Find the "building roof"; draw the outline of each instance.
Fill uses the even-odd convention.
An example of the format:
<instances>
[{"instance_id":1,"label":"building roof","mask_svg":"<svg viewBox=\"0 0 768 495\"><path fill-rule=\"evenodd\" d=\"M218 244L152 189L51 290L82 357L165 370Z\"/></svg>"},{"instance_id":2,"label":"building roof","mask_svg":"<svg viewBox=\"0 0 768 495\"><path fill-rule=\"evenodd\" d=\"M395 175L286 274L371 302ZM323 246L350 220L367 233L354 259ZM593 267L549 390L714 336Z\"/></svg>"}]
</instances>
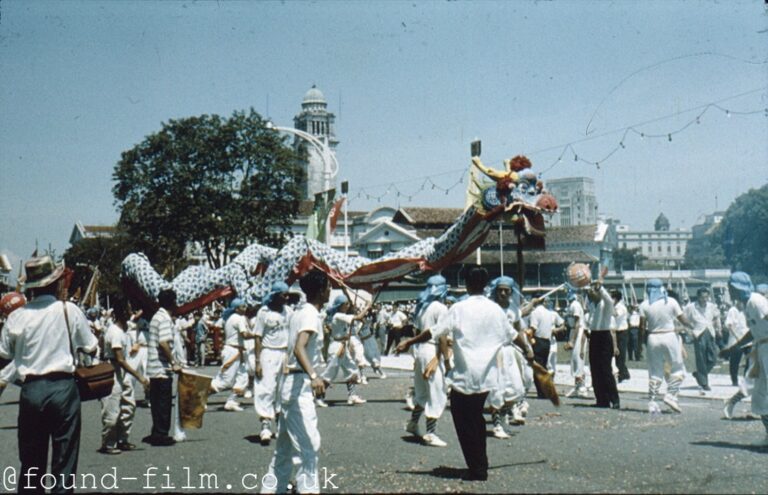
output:
<instances>
[{"instance_id":1,"label":"building roof","mask_svg":"<svg viewBox=\"0 0 768 495\"><path fill-rule=\"evenodd\" d=\"M439 208L417 207L408 207L404 208L400 208L393 218L393 222L398 223L404 223L415 226L424 225L443 225L448 226L455 222L458 217L465 211L461 208Z\"/></svg>"},{"instance_id":2,"label":"building roof","mask_svg":"<svg viewBox=\"0 0 768 495\"><path fill-rule=\"evenodd\" d=\"M591 263L599 261L597 258L581 251L525 251L523 260L525 264L568 264L572 262L581 263ZM481 257L483 264L492 264L499 263L501 259L499 251L486 250L482 250ZM507 251L503 254L505 263L512 264L516 264L516 256L514 252ZM462 261L464 263L475 263L477 254L473 252Z\"/></svg>"},{"instance_id":3,"label":"building roof","mask_svg":"<svg viewBox=\"0 0 768 495\"><path fill-rule=\"evenodd\" d=\"M303 104L312 103L323 103L323 104L327 103L323 93L313 85L305 94L303 100Z\"/></svg>"}]
</instances>

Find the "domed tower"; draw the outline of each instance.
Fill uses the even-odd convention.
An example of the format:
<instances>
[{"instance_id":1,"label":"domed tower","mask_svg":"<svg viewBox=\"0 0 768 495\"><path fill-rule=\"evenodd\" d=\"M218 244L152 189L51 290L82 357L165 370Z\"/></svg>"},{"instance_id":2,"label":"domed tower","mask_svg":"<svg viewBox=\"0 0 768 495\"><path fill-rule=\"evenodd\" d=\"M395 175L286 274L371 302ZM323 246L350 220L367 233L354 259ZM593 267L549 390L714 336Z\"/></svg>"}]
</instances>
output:
<instances>
[{"instance_id":1,"label":"domed tower","mask_svg":"<svg viewBox=\"0 0 768 495\"><path fill-rule=\"evenodd\" d=\"M334 152L338 142L336 138L334 129L335 115L327 110L327 102L323 94L314 84L304 95L301 112L294 117L294 128L306 132L316 137ZM314 199L315 194L326 190L335 187L335 181L328 174L325 163L317 151L303 140L297 137L293 142L296 149L303 148L307 150L308 160L304 166L306 174L306 182L304 186L306 199Z\"/></svg>"},{"instance_id":2,"label":"domed tower","mask_svg":"<svg viewBox=\"0 0 768 495\"><path fill-rule=\"evenodd\" d=\"M662 212L655 221L655 231L670 231L670 223L666 216Z\"/></svg>"}]
</instances>

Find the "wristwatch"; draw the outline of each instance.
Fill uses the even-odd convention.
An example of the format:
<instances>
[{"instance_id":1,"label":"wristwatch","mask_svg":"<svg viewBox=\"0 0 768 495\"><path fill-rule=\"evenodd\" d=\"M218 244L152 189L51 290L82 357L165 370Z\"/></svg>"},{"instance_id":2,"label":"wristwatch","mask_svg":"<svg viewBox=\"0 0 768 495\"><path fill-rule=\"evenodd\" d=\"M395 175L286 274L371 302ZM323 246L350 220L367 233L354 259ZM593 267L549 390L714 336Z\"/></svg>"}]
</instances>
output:
<instances>
[{"instance_id":1,"label":"wristwatch","mask_svg":"<svg viewBox=\"0 0 768 495\"><path fill-rule=\"evenodd\" d=\"M311 380L315 380L318 376L316 372L313 372L313 373L309 375L310 379Z\"/></svg>"}]
</instances>

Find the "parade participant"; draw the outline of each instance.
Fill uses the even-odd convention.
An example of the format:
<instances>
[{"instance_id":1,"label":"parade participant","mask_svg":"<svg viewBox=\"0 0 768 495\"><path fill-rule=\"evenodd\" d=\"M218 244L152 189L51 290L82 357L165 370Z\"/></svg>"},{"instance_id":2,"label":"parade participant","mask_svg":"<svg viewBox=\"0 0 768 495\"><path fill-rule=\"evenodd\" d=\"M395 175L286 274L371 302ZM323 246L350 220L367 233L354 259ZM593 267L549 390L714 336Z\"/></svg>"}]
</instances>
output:
<instances>
[{"instance_id":1,"label":"parade participant","mask_svg":"<svg viewBox=\"0 0 768 495\"><path fill-rule=\"evenodd\" d=\"M387 376L381 367L381 355L375 334L375 324L373 313L374 312L370 311L363 321L358 335L363 346L365 359L370 363L373 370L381 379L386 379Z\"/></svg>"},{"instance_id":2,"label":"parade participant","mask_svg":"<svg viewBox=\"0 0 768 495\"><path fill-rule=\"evenodd\" d=\"M364 385L368 384L364 371L371 363L366 359L364 346L363 345L360 336L364 323L367 318L367 313L362 320L355 321L351 326L348 344L351 356L359 370L360 384Z\"/></svg>"},{"instance_id":3,"label":"parade participant","mask_svg":"<svg viewBox=\"0 0 768 495\"><path fill-rule=\"evenodd\" d=\"M279 433L267 475L276 481L275 485L262 484L261 493L286 493L294 465L294 457L298 459L295 480L295 487L298 493L319 493L318 456L321 441L317 423L317 416L313 398L324 395L325 383L315 370L320 364L320 348L318 344L318 334L323 331L319 310L327 302L330 292L328 277L320 270L313 270L300 279L299 284L308 301L296 309L289 319L289 339L286 371L280 391L280 405L282 417L279 423Z\"/></svg>"},{"instance_id":4,"label":"parade participant","mask_svg":"<svg viewBox=\"0 0 768 495\"><path fill-rule=\"evenodd\" d=\"M18 449L21 469L18 475L31 490L43 493L42 477L47 471L49 444L52 451L50 473L54 478L53 492L71 491L78 463L81 427L81 402L73 374L75 370L75 348L91 354L97 352L97 338L91 333L87 318L75 304L58 301L56 297L63 285L64 266L56 264L51 256L34 257L25 263L26 277L24 287L31 299L25 306L14 311L9 315L0 338L0 369L13 361L22 382L18 418Z\"/></svg>"},{"instance_id":5,"label":"parade participant","mask_svg":"<svg viewBox=\"0 0 768 495\"><path fill-rule=\"evenodd\" d=\"M276 416L276 407L279 378L286 359L288 340L288 321L290 310L286 304L286 298L289 288L284 282L278 282L272 285L271 290L262 300L262 306L254 319L254 353L256 357L255 361L254 406L261 422L260 440L262 444L268 444L272 437L272 421Z\"/></svg>"},{"instance_id":6,"label":"parade participant","mask_svg":"<svg viewBox=\"0 0 768 495\"><path fill-rule=\"evenodd\" d=\"M326 311L326 319L329 323L331 331L330 335L331 341L328 348L328 358L327 365L322 374L323 379L327 382L333 382L340 371L342 375L342 380L346 382L348 394L347 403L351 405L363 404L367 402L356 393L356 386L359 381L359 368L352 358L349 343L352 323L362 320L370 308L370 302L366 304L364 308L354 314L355 307L347 289L343 286L344 294L336 297L331 306Z\"/></svg>"},{"instance_id":7,"label":"parade participant","mask_svg":"<svg viewBox=\"0 0 768 495\"><path fill-rule=\"evenodd\" d=\"M613 289L610 293L614 303L614 325L619 354L615 358L616 367L618 368L618 384L630 378L629 370L626 365L628 341L629 336L628 327L628 311L623 301L623 297L621 292Z\"/></svg>"},{"instance_id":8,"label":"parade participant","mask_svg":"<svg viewBox=\"0 0 768 495\"><path fill-rule=\"evenodd\" d=\"M112 363L115 369L114 383L111 394L101 400L102 410L102 443L99 452L106 454L119 454L123 451L133 450L137 447L128 441L135 413L136 405L133 386L134 378L145 388L149 387L150 383L148 379L137 372L126 360L125 352L130 346L130 339L126 332L129 315L127 306L123 301L117 300L113 308L114 321L107 329L104 335L104 347L103 351L104 359Z\"/></svg>"},{"instance_id":9,"label":"parade participant","mask_svg":"<svg viewBox=\"0 0 768 495\"><path fill-rule=\"evenodd\" d=\"M725 323L725 327L728 332L728 340L726 344L726 348L732 349L729 356L729 370L731 381L733 386L739 386L738 373L742 357L745 353L743 349L733 347L744 337L748 330L746 319L743 312L743 304L739 301L735 301L729 309L726 316Z\"/></svg>"},{"instance_id":10,"label":"parade participant","mask_svg":"<svg viewBox=\"0 0 768 495\"><path fill-rule=\"evenodd\" d=\"M211 390L215 393L231 389L232 391L225 402L224 410L232 412L240 412L244 410L237 401L237 397L244 394L248 384L247 366L244 359L245 345L245 339L251 335L249 323L246 317L247 306L244 300L235 297L230 303L229 307L223 315L224 323L224 345L221 358L222 364L217 374L211 382Z\"/></svg>"},{"instance_id":11,"label":"parade participant","mask_svg":"<svg viewBox=\"0 0 768 495\"><path fill-rule=\"evenodd\" d=\"M11 292L4 295L0 301L0 331L4 326L4 321L12 312L25 305L27 301L23 294L16 292ZM0 370L0 397L3 393L9 383L16 382L20 382L15 363L12 361Z\"/></svg>"},{"instance_id":12,"label":"parade participant","mask_svg":"<svg viewBox=\"0 0 768 495\"><path fill-rule=\"evenodd\" d=\"M498 364L498 354L504 345L521 337L510 323L504 311L497 304L482 295L489 279L487 271L480 266L473 266L467 271L466 278L468 298L453 305L434 329L425 331L437 337L453 336L453 358L455 365L447 374L447 382L451 388L451 410L457 435L468 470L464 480L488 480L488 462L486 448L486 432L483 408L490 391L498 389L501 385ZM450 364L443 349L444 363L448 369ZM494 407L502 407L498 402Z\"/></svg>"},{"instance_id":13,"label":"parade participant","mask_svg":"<svg viewBox=\"0 0 768 495\"><path fill-rule=\"evenodd\" d=\"M421 438L427 446L442 447L448 446L436 433L437 423L447 404L447 397L444 378L444 370L440 362L440 353L437 340L426 331L435 327L442 316L448 312L442 301L447 296L449 287L445 278L440 275L434 275L427 280L427 287L420 293L413 317L417 335L400 343L395 350L398 354L406 352L413 346L414 368L414 392L413 396L414 408L404 430L418 437L418 422L423 413L426 418L426 434Z\"/></svg>"},{"instance_id":14,"label":"parade participant","mask_svg":"<svg viewBox=\"0 0 768 495\"><path fill-rule=\"evenodd\" d=\"M754 340L751 359L754 363L749 376L755 379L752 391L752 413L760 416L766 433L764 437L753 444L760 446L768 446L768 299L760 293L755 292L749 275L743 272L735 272L730 275L728 286L730 295L733 300L741 301L744 305L744 312L749 329Z\"/></svg>"},{"instance_id":15,"label":"parade participant","mask_svg":"<svg viewBox=\"0 0 768 495\"><path fill-rule=\"evenodd\" d=\"M642 359L642 342L644 339L640 334L640 317L637 305L632 305L628 319L629 335L628 345L627 349L628 359L634 361L638 361Z\"/></svg>"},{"instance_id":16,"label":"parade participant","mask_svg":"<svg viewBox=\"0 0 768 495\"><path fill-rule=\"evenodd\" d=\"M146 375L150 381L149 397L152 416L152 427L151 434L142 440L152 445L159 446L173 445L176 441L169 435L171 424L173 374L181 371L181 365L174 360L172 346L174 337L173 332L173 322L171 314L176 309L176 295L173 289L163 289L158 295L159 308L150 321L149 328L147 371Z\"/></svg>"},{"instance_id":17,"label":"parade participant","mask_svg":"<svg viewBox=\"0 0 768 495\"><path fill-rule=\"evenodd\" d=\"M571 373L574 379L574 388L567 393L565 397L570 397L575 396L579 398L586 399L590 398L587 389L585 367L585 355L587 340L585 333L586 320L583 307L576 292L570 291L567 297L569 304L567 312L571 325L571 331L569 336L569 340L565 345L565 350L572 350L570 363L571 367Z\"/></svg>"},{"instance_id":18,"label":"parade participant","mask_svg":"<svg viewBox=\"0 0 768 495\"><path fill-rule=\"evenodd\" d=\"M589 341L589 358L593 389L596 399L595 407L620 409L620 404L619 396L611 365L613 357L618 356L618 349L614 330L610 327L614 310L613 300L600 281L594 281L586 291L589 303L588 335Z\"/></svg>"},{"instance_id":19,"label":"parade participant","mask_svg":"<svg viewBox=\"0 0 768 495\"><path fill-rule=\"evenodd\" d=\"M646 299L640 306L641 326L647 337L646 357L648 362L649 384L649 412L653 413L661 411L656 401L659 395L662 379L667 381L667 391L662 400L669 408L678 413L682 412L678 400L679 390L685 376L685 367L683 357L682 339L676 331L676 320L686 327L691 326L675 298L669 297L660 279L650 279L646 287ZM669 365L669 375L665 375L665 363Z\"/></svg>"},{"instance_id":20,"label":"parade participant","mask_svg":"<svg viewBox=\"0 0 768 495\"><path fill-rule=\"evenodd\" d=\"M199 367L205 366L206 362L207 348L207 342L208 336L212 333L214 322L211 315L206 311L204 311L197 323L195 329L195 364Z\"/></svg>"},{"instance_id":21,"label":"parade participant","mask_svg":"<svg viewBox=\"0 0 768 495\"><path fill-rule=\"evenodd\" d=\"M693 326L692 330L695 356L696 368L693 375L699 385L701 394L711 390L709 385L708 376L716 363L718 351L715 339L720 332L720 321L718 309L713 303L709 302L710 292L708 288L700 288L697 292L697 301L688 304L685 308L686 318L691 321Z\"/></svg>"},{"instance_id":22,"label":"parade participant","mask_svg":"<svg viewBox=\"0 0 768 495\"><path fill-rule=\"evenodd\" d=\"M530 314L528 326L533 335L534 342L533 344L534 360L546 369L548 366L551 344L551 340L554 334L564 330L564 320L555 312L548 307L550 303L547 297L542 304L537 305ZM536 382L537 394L538 398L546 398L540 387L538 382Z\"/></svg>"},{"instance_id":23,"label":"parade participant","mask_svg":"<svg viewBox=\"0 0 768 495\"><path fill-rule=\"evenodd\" d=\"M388 323L387 342L385 350L385 355L388 355L393 345L396 347L399 343L403 335L404 328L408 322L408 316L402 311L398 305L395 305L389 318Z\"/></svg>"},{"instance_id":24,"label":"parade participant","mask_svg":"<svg viewBox=\"0 0 768 495\"><path fill-rule=\"evenodd\" d=\"M505 416L511 415L510 424L521 425L525 423L525 416L522 412L528 409L525 400L526 389L524 381L525 369L529 366L519 347L510 342L501 347L499 357L500 361L502 386L491 394L498 393L502 397L489 397L492 412L493 432L494 437L504 439L509 437L503 427L503 421ZM532 310L533 306L527 305L524 311L520 309L520 294L515 281L511 277L501 276L492 281L486 291L487 295L503 309L509 322L521 338L517 341L522 345L528 359L533 359L533 352L527 340L522 335L521 318ZM503 403L501 409L494 408L492 404Z\"/></svg>"}]
</instances>

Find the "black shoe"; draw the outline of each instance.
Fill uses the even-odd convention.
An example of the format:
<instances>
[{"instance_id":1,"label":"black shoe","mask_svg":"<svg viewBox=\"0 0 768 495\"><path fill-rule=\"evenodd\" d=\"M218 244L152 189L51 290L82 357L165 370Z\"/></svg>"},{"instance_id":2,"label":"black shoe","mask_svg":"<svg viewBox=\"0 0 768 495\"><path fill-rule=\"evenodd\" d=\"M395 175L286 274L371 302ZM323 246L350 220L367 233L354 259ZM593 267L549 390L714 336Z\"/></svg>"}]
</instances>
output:
<instances>
[{"instance_id":1,"label":"black shoe","mask_svg":"<svg viewBox=\"0 0 768 495\"><path fill-rule=\"evenodd\" d=\"M126 442L127 443L119 443L117 444L117 448L122 451L129 451L136 450L137 446L134 444Z\"/></svg>"},{"instance_id":2,"label":"black shoe","mask_svg":"<svg viewBox=\"0 0 768 495\"><path fill-rule=\"evenodd\" d=\"M610 403L608 404L603 404L595 403L597 404L592 404L588 407L597 408L610 408Z\"/></svg>"},{"instance_id":3,"label":"black shoe","mask_svg":"<svg viewBox=\"0 0 768 495\"><path fill-rule=\"evenodd\" d=\"M616 402L611 405L612 409L619 410L620 408L620 403L618 402Z\"/></svg>"},{"instance_id":4,"label":"black shoe","mask_svg":"<svg viewBox=\"0 0 768 495\"><path fill-rule=\"evenodd\" d=\"M487 481L488 478L487 473L474 473L469 471L462 475L461 480L466 481Z\"/></svg>"},{"instance_id":5,"label":"black shoe","mask_svg":"<svg viewBox=\"0 0 768 495\"><path fill-rule=\"evenodd\" d=\"M704 389L702 390L707 391L711 391L711 387L709 385L705 385L701 387Z\"/></svg>"},{"instance_id":6,"label":"black shoe","mask_svg":"<svg viewBox=\"0 0 768 495\"><path fill-rule=\"evenodd\" d=\"M170 446L175 444L176 442L173 437L167 436L160 436L150 435L142 439L142 441L149 444L153 446Z\"/></svg>"},{"instance_id":7,"label":"black shoe","mask_svg":"<svg viewBox=\"0 0 768 495\"><path fill-rule=\"evenodd\" d=\"M120 449L112 447L107 447L103 446L97 451L100 453L110 455L117 455L123 453Z\"/></svg>"}]
</instances>

